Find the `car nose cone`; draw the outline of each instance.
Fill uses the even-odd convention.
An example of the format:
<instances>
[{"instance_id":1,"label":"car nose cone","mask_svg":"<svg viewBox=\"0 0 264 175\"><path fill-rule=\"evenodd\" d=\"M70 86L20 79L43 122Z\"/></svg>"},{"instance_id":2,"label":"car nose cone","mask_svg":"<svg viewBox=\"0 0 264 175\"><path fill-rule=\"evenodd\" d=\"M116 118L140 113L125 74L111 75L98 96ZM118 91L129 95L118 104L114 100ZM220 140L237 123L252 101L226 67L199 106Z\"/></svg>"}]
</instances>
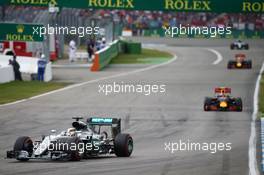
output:
<instances>
[{"instance_id":1,"label":"car nose cone","mask_svg":"<svg viewBox=\"0 0 264 175\"><path fill-rule=\"evenodd\" d=\"M227 106L227 102L226 101L222 101L221 103L220 101L220 107L222 108L226 108Z\"/></svg>"},{"instance_id":2,"label":"car nose cone","mask_svg":"<svg viewBox=\"0 0 264 175\"><path fill-rule=\"evenodd\" d=\"M243 65L239 62L235 65L237 65L237 67L241 67Z\"/></svg>"}]
</instances>

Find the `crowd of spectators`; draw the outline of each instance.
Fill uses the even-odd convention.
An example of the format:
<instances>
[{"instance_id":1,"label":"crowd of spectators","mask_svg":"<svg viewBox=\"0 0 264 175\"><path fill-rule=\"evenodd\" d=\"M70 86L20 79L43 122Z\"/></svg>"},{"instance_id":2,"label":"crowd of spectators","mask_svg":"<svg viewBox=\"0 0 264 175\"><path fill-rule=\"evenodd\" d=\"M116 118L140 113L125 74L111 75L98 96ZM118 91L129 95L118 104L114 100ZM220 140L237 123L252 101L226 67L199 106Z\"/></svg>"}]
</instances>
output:
<instances>
[{"instance_id":1,"label":"crowd of spectators","mask_svg":"<svg viewBox=\"0 0 264 175\"><path fill-rule=\"evenodd\" d=\"M116 11L110 10L100 10L99 13L100 17L111 16L120 20L123 24L125 28L130 29L136 28L149 29L161 28L163 26L176 26L180 24L185 25L189 24L200 25L206 25L206 22L213 18L217 16L216 14L208 13L202 13L180 12L172 12L152 11L154 12L146 11L128 11L120 10Z\"/></svg>"},{"instance_id":2,"label":"crowd of spectators","mask_svg":"<svg viewBox=\"0 0 264 175\"><path fill-rule=\"evenodd\" d=\"M39 14L48 10L48 8L47 7L31 6L15 6L12 5L8 6L0 7L0 12L1 20L3 20L11 22L19 22L30 23L34 22L34 20ZM68 8L64 8L60 11L59 16L65 17L69 16L84 17L89 17L93 14L93 10L89 9L78 9Z\"/></svg>"},{"instance_id":3,"label":"crowd of spectators","mask_svg":"<svg viewBox=\"0 0 264 175\"><path fill-rule=\"evenodd\" d=\"M248 30L255 31L259 31L264 29L264 14L221 14L223 15L219 15L214 21L215 24L217 25L221 25L230 26L235 29L242 30Z\"/></svg>"},{"instance_id":4,"label":"crowd of spectators","mask_svg":"<svg viewBox=\"0 0 264 175\"><path fill-rule=\"evenodd\" d=\"M264 30L264 14L229 14L221 13L223 14L209 13L204 13L182 12L170 12L152 11L154 12L146 11L134 11L114 10L116 11L110 10L99 10L98 15L102 17L111 16L121 21L125 28L130 30L139 29L158 29L164 26L166 27L171 26L178 26L179 24L183 25L198 26L230 26L235 29L242 30L248 29L249 30Z\"/></svg>"},{"instance_id":5,"label":"crowd of spectators","mask_svg":"<svg viewBox=\"0 0 264 175\"><path fill-rule=\"evenodd\" d=\"M98 16L102 18L110 16L115 20L113 21L118 21L122 23L125 29L131 29L129 30L140 29L158 29L164 26L166 27L171 26L185 25L196 26L230 26L235 29L242 30L264 30L264 14L227 14L205 13L183 12L173 12L151 11L136 11L114 10L102 10L80 9L75 9L63 8L59 16L73 16L83 18L87 18L93 15ZM19 22L24 22L28 23L33 22L34 18L42 11L48 10L44 7L17 6L6 6L3 12L1 7L2 14L6 21L11 21L14 19Z\"/></svg>"},{"instance_id":6,"label":"crowd of spectators","mask_svg":"<svg viewBox=\"0 0 264 175\"><path fill-rule=\"evenodd\" d=\"M43 11L47 9L46 7L42 7L26 6L15 6L9 5L11 6L6 6L1 8L1 19L10 22L19 22L28 23L32 23L38 14Z\"/></svg>"}]
</instances>

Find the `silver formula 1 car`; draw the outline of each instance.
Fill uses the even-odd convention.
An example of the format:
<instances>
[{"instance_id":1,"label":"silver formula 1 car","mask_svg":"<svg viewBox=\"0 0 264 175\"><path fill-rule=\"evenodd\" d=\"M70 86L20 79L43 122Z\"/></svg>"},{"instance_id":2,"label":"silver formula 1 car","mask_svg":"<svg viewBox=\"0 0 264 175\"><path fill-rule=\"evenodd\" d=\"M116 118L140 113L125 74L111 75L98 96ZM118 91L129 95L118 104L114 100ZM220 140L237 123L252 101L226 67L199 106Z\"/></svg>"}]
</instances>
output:
<instances>
[{"instance_id":1,"label":"silver formula 1 car","mask_svg":"<svg viewBox=\"0 0 264 175\"><path fill-rule=\"evenodd\" d=\"M237 41L236 41L232 43L231 42L230 49L233 50L235 49L240 50L244 50L242 49L248 50L249 48L249 44L244 42L240 40L239 40Z\"/></svg>"},{"instance_id":2,"label":"silver formula 1 car","mask_svg":"<svg viewBox=\"0 0 264 175\"><path fill-rule=\"evenodd\" d=\"M75 121L72 123L72 127L60 133L56 133L56 131L52 130L50 135L44 136L41 140L37 141L33 141L30 137L26 136L19 137L16 141L14 145L13 150L7 152L7 158L14 158L20 161L26 161L30 159L41 159L62 160L66 160L79 161L79 160L91 157L96 157L102 155L114 154L119 157L129 157L133 150L133 139L129 134L125 134L121 133L121 119L113 118L88 118L86 122L81 121L82 117L74 117ZM107 129L103 131L103 129Z\"/></svg>"}]
</instances>

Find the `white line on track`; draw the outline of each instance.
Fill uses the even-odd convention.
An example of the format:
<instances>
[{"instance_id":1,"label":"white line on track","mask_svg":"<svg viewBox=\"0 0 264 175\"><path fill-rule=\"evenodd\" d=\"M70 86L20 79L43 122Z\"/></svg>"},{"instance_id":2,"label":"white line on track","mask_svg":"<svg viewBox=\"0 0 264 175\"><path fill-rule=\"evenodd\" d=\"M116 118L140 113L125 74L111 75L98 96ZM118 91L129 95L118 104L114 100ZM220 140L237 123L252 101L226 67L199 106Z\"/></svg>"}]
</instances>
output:
<instances>
[{"instance_id":1,"label":"white line on track","mask_svg":"<svg viewBox=\"0 0 264 175\"><path fill-rule=\"evenodd\" d=\"M54 64L53 63L52 68L89 68L93 65L91 64L74 64L70 65L60 64Z\"/></svg>"},{"instance_id":2,"label":"white line on track","mask_svg":"<svg viewBox=\"0 0 264 175\"><path fill-rule=\"evenodd\" d=\"M163 44L142 44L142 47L147 48L153 48L162 47L166 47L169 45Z\"/></svg>"},{"instance_id":3,"label":"white line on track","mask_svg":"<svg viewBox=\"0 0 264 175\"><path fill-rule=\"evenodd\" d=\"M142 72L157 68L163 66L167 65L173 62L177 59L177 56L175 54L174 57L166 62L160 64L149 66L145 68L138 69L133 71L127 72L122 73L110 76L100 78L92 80L77 84L71 85L67 87L60 89L56 90L46 93L32 97L9 103L1 105L0 106L1 107L13 105L20 103L25 102L29 100L35 99L52 94L67 90L71 89L85 85L98 82L104 80L106 80L120 77L125 76Z\"/></svg>"},{"instance_id":4,"label":"white line on track","mask_svg":"<svg viewBox=\"0 0 264 175\"><path fill-rule=\"evenodd\" d=\"M258 175L260 174L258 168L256 157L256 129L255 124L258 112L258 98L260 83L262 75L262 74L264 71L264 63L263 63L256 82L254 94L253 110L251 124L251 132L249 140L249 153L248 151L249 157L249 175Z\"/></svg>"},{"instance_id":5,"label":"white line on track","mask_svg":"<svg viewBox=\"0 0 264 175\"><path fill-rule=\"evenodd\" d=\"M217 56L217 59L211 64L215 65L220 63L223 59L222 55L216 50L209 48L207 48L207 50L213 53Z\"/></svg>"}]
</instances>

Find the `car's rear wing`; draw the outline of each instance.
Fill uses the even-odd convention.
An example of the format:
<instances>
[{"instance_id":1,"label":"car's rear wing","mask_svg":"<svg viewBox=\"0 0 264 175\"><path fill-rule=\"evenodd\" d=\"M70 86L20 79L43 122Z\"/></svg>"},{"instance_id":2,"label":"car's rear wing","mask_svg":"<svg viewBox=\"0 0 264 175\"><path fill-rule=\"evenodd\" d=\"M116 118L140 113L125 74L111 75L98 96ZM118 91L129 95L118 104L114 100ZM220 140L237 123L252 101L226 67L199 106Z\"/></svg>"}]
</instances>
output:
<instances>
[{"instance_id":1,"label":"car's rear wing","mask_svg":"<svg viewBox=\"0 0 264 175\"><path fill-rule=\"evenodd\" d=\"M223 93L224 94L231 93L231 88L225 87L219 87L215 88L215 93Z\"/></svg>"},{"instance_id":2,"label":"car's rear wing","mask_svg":"<svg viewBox=\"0 0 264 175\"><path fill-rule=\"evenodd\" d=\"M119 118L104 118L94 117L90 117L92 118L88 118L87 121L88 125L93 126L91 127L96 126L111 126L112 130L113 137L114 136L115 136L119 133L121 132L121 119Z\"/></svg>"},{"instance_id":3,"label":"car's rear wing","mask_svg":"<svg viewBox=\"0 0 264 175\"><path fill-rule=\"evenodd\" d=\"M119 124L117 125L121 124L121 119L115 118L106 118L92 117L93 118L88 118L87 121L88 124L93 125L103 125L101 126L106 125L112 125Z\"/></svg>"},{"instance_id":4,"label":"car's rear wing","mask_svg":"<svg viewBox=\"0 0 264 175\"><path fill-rule=\"evenodd\" d=\"M236 58L240 57L241 58L245 58L246 56L247 55L243 54L239 53L241 54L236 54L235 56Z\"/></svg>"}]
</instances>

